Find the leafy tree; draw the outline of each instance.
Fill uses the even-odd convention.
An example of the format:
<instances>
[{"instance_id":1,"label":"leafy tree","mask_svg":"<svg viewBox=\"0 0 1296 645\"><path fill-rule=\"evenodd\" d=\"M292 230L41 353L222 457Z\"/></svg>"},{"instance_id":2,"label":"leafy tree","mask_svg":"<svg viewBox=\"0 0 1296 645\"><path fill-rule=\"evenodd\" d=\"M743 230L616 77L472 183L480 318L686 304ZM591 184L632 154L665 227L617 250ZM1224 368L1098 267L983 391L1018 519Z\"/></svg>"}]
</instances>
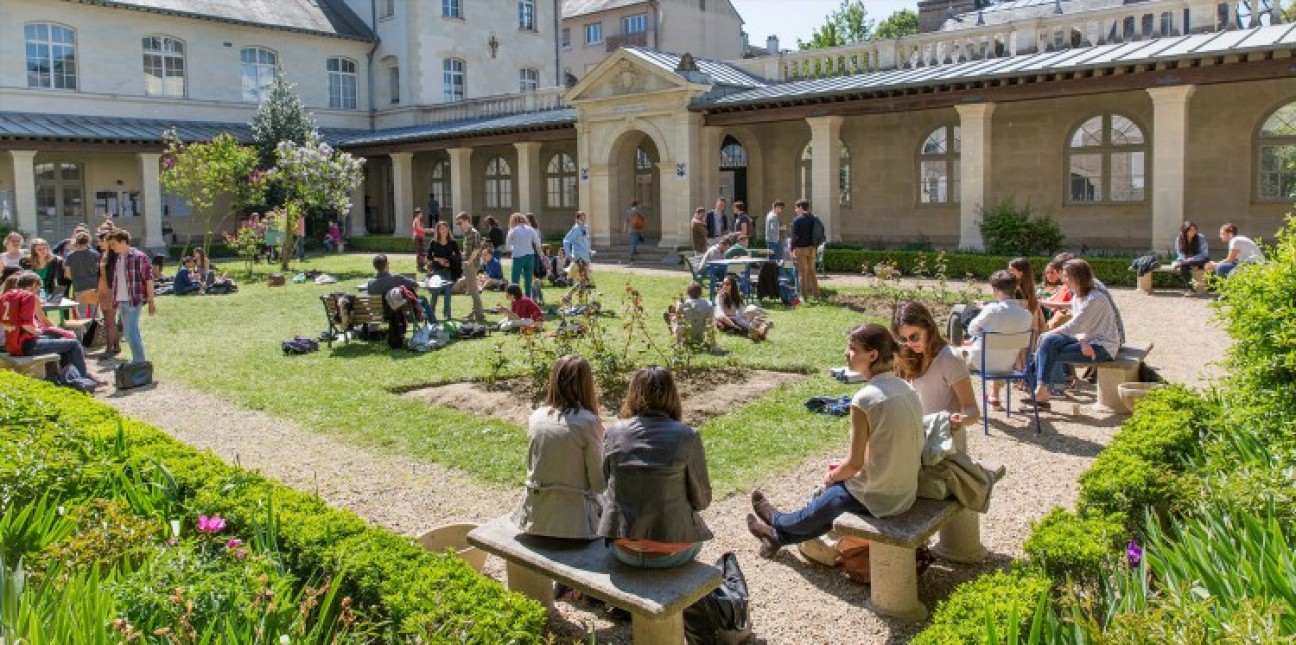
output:
<instances>
[{"instance_id":1,"label":"leafy tree","mask_svg":"<svg viewBox=\"0 0 1296 645\"><path fill-rule=\"evenodd\" d=\"M279 142L276 147L276 166L266 173L265 180L278 186L284 199L281 211L282 218L283 244L281 251L281 267L287 269L297 222L308 213L332 209L343 213L351 208L350 195L362 180L363 159L357 159L348 153L338 151L323 141L319 134L312 129L301 144L287 140Z\"/></svg>"},{"instance_id":2,"label":"leafy tree","mask_svg":"<svg viewBox=\"0 0 1296 645\"><path fill-rule=\"evenodd\" d=\"M802 50L820 49L860 43L871 39L874 22L869 19L863 0L842 0L841 5L827 17L824 25L814 31L809 43L798 39L798 47Z\"/></svg>"},{"instance_id":3,"label":"leafy tree","mask_svg":"<svg viewBox=\"0 0 1296 645\"><path fill-rule=\"evenodd\" d=\"M232 135L222 134L205 143L184 143L172 129L163 134L166 144L160 178L163 189L183 196L204 226L204 247L209 249L213 228L218 228L229 212L229 206L262 200L263 182L256 181L258 157L256 149L239 143ZM189 248L186 242L185 254Z\"/></svg>"},{"instance_id":4,"label":"leafy tree","mask_svg":"<svg viewBox=\"0 0 1296 645\"><path fill-rule=\"evenodd\" d=\"M873 40L892 39L917 34L919 30L918 15L913 11L907 8L896 11L875 26L873 33Z\"/></svg>"},{"instance_id":5,"label":"leafy tree","mask_svg":"<svg viewBox=\"0 0 1296 645\"><path fill-rule=\"evenodd\" d=\"M289 141L299 144L306 143L308 135L317 129L313 115L306 111L292 84L283 81L281 74L277 74L267 97L260 105L250 124L254 143L258 151L261 168L268 168L276 164L276 148L280 142Z\"/></svg>"}]
</instances>

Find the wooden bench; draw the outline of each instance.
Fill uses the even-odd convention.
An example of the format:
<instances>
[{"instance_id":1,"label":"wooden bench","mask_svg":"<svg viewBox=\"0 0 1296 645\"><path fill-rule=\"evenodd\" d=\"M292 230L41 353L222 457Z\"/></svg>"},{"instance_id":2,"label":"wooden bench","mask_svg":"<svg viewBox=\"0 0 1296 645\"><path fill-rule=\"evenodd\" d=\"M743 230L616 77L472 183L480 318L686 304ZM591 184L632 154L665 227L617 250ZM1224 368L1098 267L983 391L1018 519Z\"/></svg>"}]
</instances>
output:
<instances>
[{"instance_id":1,"label":"wooden bench","mask_svg":"<svg viewBox=\"0 0 1296 645\"><path fill-rule=\"evenodd\" d=\"M1137 289L1146 294L1151 294L1153 291L1154 273L1171 274L1177 274L1180 272L1176 269L1172 269L1167 265L1156 268L1152 272L1145 273L1137 278ZM1206 271L1201 268L1192 268L1191 273L1194 287L1198 296L1206 294L1207 281L1206 280Z\"/></svg>"},{"instance_id":2,"label":"wooden bench","mask_svg":"<svg viewBox=\"0 0 1296 645\"><path fill-rule=\"evenodd\" d=\"M327 320L327 326L326 339L327 344L331 349L333 340L340 337L349 343L352 333L352 329L360 325L385 325L386 321L384 313L383 296L362 294L351 296L352 302L348 328L343 328L339 322L339 311L337 298L330 294L321 297Z\"/></svg>"},{"instance_id":3,"label":"wooden bench","mask_svg":"<svg viewBox=\"0 0 1296 645\"><path fill-rule=\"evenodd\" d=\"M506 560L507 588L540 602L548 611L553 607L553 580L632 613L633 642L637 645L679 645L685 641L683 611L722 583L722 571L717 567L696 561L671 569L638 569L618 562L604 540L582 541L545 538L522 534L507 515L471 531L467 536L468 544Z\"/></svg>"},{"instance_id":4,"label":"wooden bench","mask_svg":"<svg viewBox=\"0 0 1296 645\"><path fill-rule=\"evenodd\" d=\"M40 379L44 379L46 375L46 366L51 363L57 364L60 357L56 354L48 354L33 356L14 356L0 351L0 369L8 369Z\"/></svg>"},{"instance_id":5,"label":"wooden bench","mask_svg":"<svg viewBox=\"0 0 1296 645\"><path fill-rule=\"evenodd\" d=\"M1154 343L1128 343L1121 347L1116 357L1110 361L1091 364L1097 369L1097 404L1113 411L1127 414L1131 412L1119 397L1118 386L1122 383L1138 381L1140 368L1145 358L1154 347Z\"/></svg>"}]
</instances>

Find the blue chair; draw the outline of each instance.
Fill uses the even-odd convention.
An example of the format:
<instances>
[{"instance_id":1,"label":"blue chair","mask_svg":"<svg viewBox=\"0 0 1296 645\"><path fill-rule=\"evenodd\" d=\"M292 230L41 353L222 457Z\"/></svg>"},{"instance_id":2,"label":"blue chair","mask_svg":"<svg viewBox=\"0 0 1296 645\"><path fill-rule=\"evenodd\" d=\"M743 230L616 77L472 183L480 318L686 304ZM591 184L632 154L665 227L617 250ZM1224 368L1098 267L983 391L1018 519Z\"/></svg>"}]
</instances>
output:
<instances>
[{"instance_id":1,"label":"blue chair","mask_svg":"<svg viewBox=\"0 0 1296 645\"><path fill-rule=\"evenodd\" d=\"M989 382L1000 381L1008 381L1010 385L1014 381L1023 381L1029 390L1033 393L1035 377L1030 368L1016 369L1016 357L1025 349L1028 358L1034 347L1035 333L1033 329L1025 332L1009 333L983 332L980 338L980 347L979 368L971 370L974 375L979 375L981 380L984 434L988 437L989 431L988 425L989 411L988 404ZM987 362L992 355L996 357L1013 356L1013 364L1006 371L999 365L988 365ZM1011 392L1007 391L1004 397L1005 411L1011 417ZM1034 408L1034 417L1037 434L1042 434L1042 428L1037 408Z\"/></svg>"}]
</instances>

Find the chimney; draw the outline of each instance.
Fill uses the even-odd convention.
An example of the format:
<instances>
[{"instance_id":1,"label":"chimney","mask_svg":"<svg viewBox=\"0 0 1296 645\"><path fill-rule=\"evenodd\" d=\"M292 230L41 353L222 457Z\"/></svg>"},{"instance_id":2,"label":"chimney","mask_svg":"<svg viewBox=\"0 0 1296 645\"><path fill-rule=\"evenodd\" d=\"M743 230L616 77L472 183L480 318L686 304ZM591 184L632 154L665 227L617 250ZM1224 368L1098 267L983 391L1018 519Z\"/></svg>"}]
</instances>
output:
<instances>
[{"instance_id":1,"label":"chimney","mask_svg":"<svg viewBox=\"0 0 1296 645\"><path fill-rule=\"evenodd\" d=\"M779 37L772 35L767 37L766 49L768 54L772 55L776 55L781 51Z\"/></svg>"}]
</instances>

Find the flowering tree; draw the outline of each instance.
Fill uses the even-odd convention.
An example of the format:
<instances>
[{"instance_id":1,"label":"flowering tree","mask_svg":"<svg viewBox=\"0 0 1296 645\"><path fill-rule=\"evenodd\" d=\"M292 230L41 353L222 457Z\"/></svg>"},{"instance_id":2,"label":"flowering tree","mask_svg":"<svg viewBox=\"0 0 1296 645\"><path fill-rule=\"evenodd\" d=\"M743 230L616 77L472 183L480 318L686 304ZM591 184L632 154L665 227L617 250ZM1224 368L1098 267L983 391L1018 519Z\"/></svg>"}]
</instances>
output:
<instances>
[{"instance_id":1,"label":"flowering tree","mask_svg":"<svg viewBox=\"0 0 1296 645\"><path fill-rule=\"evenodd\" d=\"M281 267L286 270L291 256L292 234L296 229L300 220L307 212L333 209L339 212L349 211L351 207L351 193L360 185L364 160L336 150L324 141L316 131L310 131L303 145L288 141L280 141L276 148L277 165L266 173L265 180L277 184L282 191L284 199L282 210L284 214L282 225L285 233L281 250Z\"/></svg>"},{"instance_id":2,"label":"flowering tree","mask_svg":"<svg viewBox=\"0 0 1296 645\"><path fill-rule=\"evenodd\" d=\"M205 143L184 143L172 128L163 134L166 143L160 180L164 190L183 196L203 225L205 248L209 247L214 228L218 227L229 213L222 201L227 200L235 204L259 200L264 183L255 180L258 158L256 149L239 144L232 135L222 134ZM185 254L189 250L186 242Z\"/></svg>"}]
</instances>

